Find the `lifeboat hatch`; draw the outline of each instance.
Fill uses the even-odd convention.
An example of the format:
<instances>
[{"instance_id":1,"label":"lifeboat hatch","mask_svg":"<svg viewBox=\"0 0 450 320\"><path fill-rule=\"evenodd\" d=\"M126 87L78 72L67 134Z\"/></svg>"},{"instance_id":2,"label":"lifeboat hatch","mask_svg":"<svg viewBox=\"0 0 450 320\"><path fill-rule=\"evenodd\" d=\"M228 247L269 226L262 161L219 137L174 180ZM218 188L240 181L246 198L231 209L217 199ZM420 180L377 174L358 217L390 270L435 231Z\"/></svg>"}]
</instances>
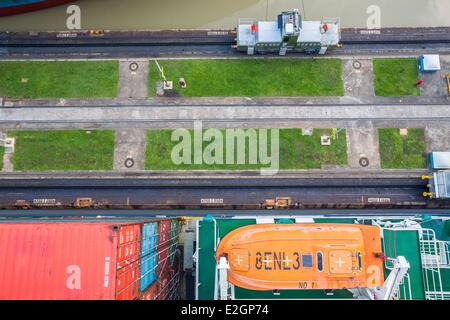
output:
<instances>
[{"instance_id":1,"label":"lifeboat hatch","mask_svg":"<svg viewBox=\"0 0 450 320\"><path fill-rule=\"evenodd\" d=\"M230 262L233 270L238 271L249 271L250 267L250 254L248 250L242 249L232 249L231 252L231 257Z\"/></svg>"},{"instance_id":2,"label":"lifeboat hatch","mask_svg":"<svg viewBox=\"0 0 450 320\"><path fill-rule=\"evenodd\" d=\"M351 251L347 250L331 250L329 253L329 261L330 269L329 269L331 274L351 274L353 271L353 262L352 255Z\"/></svg>"}]
</instances>

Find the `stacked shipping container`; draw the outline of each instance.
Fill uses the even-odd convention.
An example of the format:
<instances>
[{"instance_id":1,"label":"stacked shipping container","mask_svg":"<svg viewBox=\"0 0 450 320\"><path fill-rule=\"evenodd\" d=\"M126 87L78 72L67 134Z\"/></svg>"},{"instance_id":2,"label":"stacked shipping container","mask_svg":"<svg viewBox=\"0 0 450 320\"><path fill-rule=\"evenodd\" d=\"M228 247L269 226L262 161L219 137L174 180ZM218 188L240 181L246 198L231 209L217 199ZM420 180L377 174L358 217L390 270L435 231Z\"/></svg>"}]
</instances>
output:
<instances>
[{"instance_id":1,"label":"stacked shipping container","mask_svg":"<svg viewBox=\"0 0 450 320\"><path fill-rule=\"evenodd\" d=\"M177 249L179 230L179 225L178 220L173 219L172 221L171 219L170 234L170 254L169 252L170 258L170 262L172 267L174 266L175 258L175 254Z\"/></svg>"},{"instance_id":2,"label":"stacked shipping container","mask_svg":"<svg viewBox=\"0 0 450 320\"><path fill-rule=\"evenodd\" d=\"M160 221L157 232L158 236L156 250L152 251L157 256L156 277L156 281L150 285L146 291L141 294L141 300L164 300L176 298L177 289L179 282L179 267L178 265L175 273L175 256L179 256L178 251L179 221L175 219L170 220Z\"/></svg>"},{"instance_id":3,"label":"stacked shipping container","mask_svg":"<svg viewBox=\"0 0 450 320\"><path fill-rule=\"evenodd\" d=\"M149 300L166 298L173 295L167 293L167 287L160 284L167 281L173 273L170 264L164 264L164 241L169 241L167 234L161 235L170 231L171 219L154 219L149 221L116 221L112 220L91 222L79 220L72 221L0 222L0 229L0 269L0 299L119 299L123 300L144 299ZM175 247L179 244L175 238Z\"/></svg>"},{"instance_id":4,"label":"stacked shipping container","mask_svg":"<svg viewBox=\"0 0 450 320\"><path fill-rule=\"evenodd\" d=\"M155 282L157 277L156 270L158 258L157 252L158 236L158 222L150 222L148 223L144 223L143 227L142 248L141 258L140 283L140 291L143 292L154 282Z\"/></svg>"},{"instance_id":5,"label":"stacked shipping container","mask_svg":"<svg viewBox=\"0 0 450 320\"><path fill-rule=\"evenodd\" d=\"M160 300L165 300L168 298L169 294L170 266L170 255L171 245L170 247L171 240L170 236L171 228L171 221L164 221L159 224L159 236L160 236L158 244L158 281L159 289L158 287L159 296L156 298Z\"/></svg>"}]
</instances>

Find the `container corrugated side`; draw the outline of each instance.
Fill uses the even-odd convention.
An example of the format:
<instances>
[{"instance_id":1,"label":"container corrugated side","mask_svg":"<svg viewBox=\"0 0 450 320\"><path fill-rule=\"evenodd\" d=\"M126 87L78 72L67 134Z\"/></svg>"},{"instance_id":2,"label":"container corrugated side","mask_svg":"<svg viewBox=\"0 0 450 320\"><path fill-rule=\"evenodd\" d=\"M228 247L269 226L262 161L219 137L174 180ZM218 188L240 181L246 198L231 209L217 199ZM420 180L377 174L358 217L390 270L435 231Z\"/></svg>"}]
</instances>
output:
<instances>
[{"instance_id":1,"label":"container corrugated side","mask_svg":"<svg viewBox=\"0 0 450 320\"><path fill-rule=\"evenodd\" d=\"M169 270L171 266L170 264L169 253L169 247L165 247L167 248L162 248L161 250L157 252L158 256L158 261L157 274L158 278L165 270Z\"/></svg>"},{"instance_id":2,"label":"container corrugated side","mask_svg":"<svg viewBox=\"0 0 450 320\"><path fill-rule=\"evenodd\" d=\"M117 258L119 254L118 249L122 249L121 259L123 264L136 272L137 263L133 264L132 259L136 263L134 242L140 243L139 236L136 236L136 231L139 227L126 227L129 223L112 223L55 222L47 223L43 222L27 223L17 222L13 223L0 223L0 280L1 285L0 299L96 299L116 299ZM138 292L123 294L128 298L137 297ZM132 281L133 277L128 275L124 281L128 282ZM119 247L119 239L122 235L123 242Z\"/></svg>"},{"instance_id":3,"label":"container corrugated side","mask_svg":"<svg viewBox=\"0 0 450 320\"><path fill-rule=\"evenodd\" d=\"M145 292L141 293L140 297L138 298L141 300L157 300L158 298L158 293L159 287L158 283L154 282Z\"/></svg>"},{"instance_id":4,"label":"container corrugated side","mask_svg":"<svg viewBox=\"0 0 450 320\"><path fill-rule=\"evenodd\" d=\"M179 222L177 219L173 219L172 221L171 219L170 235L170 239L169 244L170 248L169 253L169 257L171 265L173 266L175 257L175 253L178 247L179 226Z\"/></svg>"},{"instance_id":5,"label":"container corrugated side","mask_svg":"<svg viewBox=\"0 0 450 320\"><path fill-rule=\"evenodd\" d=\"M140 280L139 290L143 293L150 285L156 281L157 277L157 268L158 256L157 252L158 240L158 224L159 223L155 222L144 223L142 230L142 240L141 257Z\"/></svg>"},{"instance_id":6,"label":"container corrugated side","mask_svg":"<svg viewBox=\"0 0 450 320\"><path fill-rule=\"evenodd\" d=\"M146 290L150 285L156 281L157 277L158 255L156 251L141 258L140 279L140 291L142 292Z\"/></svg>"},{"instance_id":7,"label":"container corrugated side","mask_svg":"<svg viewBox=\"0 0 450 320\"><path fill-rule=\"evenodd\" d=\"M117 270L116 287L116 300L133 300L138 299L139 295L140 269L140 260L137 260L122 268Z\"/></svg>"},{"instance_id":8,"label":"container corrugated side","mask_svg":"<svg viewBox=\"0 0 450 320\"><path fill-rule=\"evenodd\" d=\"M158 223L158 250L159 252L163 248L169 247L170 241L170 234L171 220L163 220Z\"/></svg>"},{"instance_id":9,"label":"container corrugated side","mask_svg":"<svg viewBox=\"0 0 450 320\"><path fill-rule=\"evenodd\" d=\"M142 228L142 243L141 256L145 256L156 251L157 250L158 240L158 223L156 222L152 222L150 223L145 223Z\"/></svg>"}]
</instances>

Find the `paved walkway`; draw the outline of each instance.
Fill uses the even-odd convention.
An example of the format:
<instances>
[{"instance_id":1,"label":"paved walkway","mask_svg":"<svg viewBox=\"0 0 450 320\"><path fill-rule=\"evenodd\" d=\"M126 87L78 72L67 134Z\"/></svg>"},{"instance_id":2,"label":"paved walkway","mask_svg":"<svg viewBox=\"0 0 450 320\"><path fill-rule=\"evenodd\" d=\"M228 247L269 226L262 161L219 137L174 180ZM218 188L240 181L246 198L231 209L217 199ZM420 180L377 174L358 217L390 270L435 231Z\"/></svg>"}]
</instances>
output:
<instances>
[{"instance_id":1,"label":"paved walkway","mask_svg":"<svg viewBox=\"0 0 450 320\"><path fill-rule=\"evenodd\" d=\"M128 107L124 106L107 108L97 107L69 108L65 107L55 108L0 108L0 128L8 128L110 128L143 128L150 127L161 128L191 127L194 120L201 120L206 125L213 125L217 127L239 127L244 124L249 127L291 126L296 127L350 127L354 121L369 121L373 123L374 127L381 126L393 127L434 126L438 123L450 123L450 109L448 105L430 105L426 107L419 105L391 105L315 106L306 106L185 106L176 108L167 106L141 107Z\"/></svg>"},{"instance_id":2,"label":"paved walkway","mask_svg":"<svg viewBox=\"0 0 450 320\"><path fill-rule=\"evenodd\" d=\"M118 94L118 98L146 98L148 95L148 89L147 85L148 81L149 62L146 58L145 60L119 60L119 71ZM137 69L133 69L133 66L137 66Z\"/></svg>"},{"instance_id":3,"label":"paved walkway","mask_svg":"<svg viewBox=\"0 0 450 320\"><path fill-rule=\"evenodd\" d=\"M435 126L430 126L426 127L425 132L425 136L427 148L427 152L434 151L450 151L450 123L448 123L447 126L443 125Z\"/></svg>"},{"instance_id":4,"label":"paved walkway","mask_svg":"<svg viewBox=\"0 0 450 320\"><path fill-rule=\"evenodd\" d=\"M114 170L122 171L139 170L144 170L144 157L146 142L145 129L124 128L116 130L116 136L113 166ZM148 94L148 82L149 62L147 58L142 60L119 60L119 67L118 98L126 101L129 99L136 99L138 100L147 98Z\"/></svg>"},{"instance_id":5,"label":"paved walkway","mask_svg":"<svg viewBox=\"0 0 450 320\"><path fill-rule=\"evenodd\" d=\"M116 130L116 135L113 168L120 171L140 170L144 170L144 158L146 142L146 129L125 128ZM147 85L149 68L149 62L147 58L144 60L123 60L119 61L119 74L118 97L128 99L139 99L148 97L148 89Z\"/></svg>"},{"instance_id":6,"label":"paved walkway","mask_svg":"<svg viewBox=\"0 0 450 320\"><path fill-rule=\"evenodd\" d=\"M422 73L418 76L426 82L421 89L421 97L447 97L448 95L447 82L446 84L445 75L450 73L450 56L440 56L441 67L441 71L429 73Z\"/></svg>"},{"instance_id":7,"label":"paved walkway","mask_svg":"<svg viewBox=\"0 0 450 320\"><path fill-rule=\"evenodd\" d=\"M346 131L347 139L347 143L348 163L351 168L358 169L378 169L381 167L380 162L378 131L371 122L367 121L356 123L352 126L348 127ZM365 166L364 162L360 163L361 158L366 158L369 162L367 166Z\"/></svg>"},{"instance_id":8,"label":"paved walkway","mask_svg":"<svg viewBox=\"0 0 450 320\"><path fill-rule=\"evenodd\" d=\"M3 168L0 171L7 172L11 172L13 171L12 158L12 154L3 153L3 159L1 160L3 164ZM6 137L6 131L5 133L0 130L0 139L5 139Z\"/></svg>"},{"instance_id":9,"label":"paved walkway","mask_svg":"<svg viewBox=\"0 0 450 320\"><path fill-rule=\"evenodd\" d=\"M174 171L150 171L135 170L131 172L119 171L67 171L23 172L1 173L0 185L8 185L10 180L27 178L32 179L60 179L69 178L74 180L93 179L101 179L106 184L115 182L108 182L108 179L126 178L137 179L149 179L153 181L156 179L172 179L174 184L179 184L175 179L209 178L212 179L231 179L243 177L257 179L264 179L268 178L272 179L303 178L310 179L331 178L371 178L375 179L392 178L409 178L416 179L420 176L427 173L428 169L409 169L405 170L401 169L377 170L370 169L364 170L356 170L340 168L332 169L285 170L279 172L274 176L261 176L259 170L235 170L231 171L217 170L200 170L190 171L186 170Z\"/></svg>"},{"instance_id":10,"label":"paved walkway","mask_svg":"<svg viewBox=\"0 0 450 320\"><path fill-rule=\"evenodd\" d=\"M121 171L123 170L127 171L136 170L144 170L144 163L146 144L146 129L138 129L128 128L126 129L116 129L116 136L113 169ZM132 160L127 168L126 161L128 159L132 159Z\"/></svg>"},{"instance_id":11,"label":"paved walkway","mask_svg":"<svg viewBox=\"0 0 450 320\"><path fill-rule=\"evenodd\" d=\"M356 97L374 97L374 77L373 70L372 59L342 59L342 76L344 83L344 92L345 96Z\"/></svg>"},{"instance_id":12,"label":"paved walkway","mask_svg":"<svg viewBox=\"0 0 450 320\"><path fill-rule=\"evenodd\" d=\"M193 97L185 98L181 97L175 98L166 97L162 98L122 98L80 99L3 99L3 107L62 107L60 106L72 107L101 106L107 108L117 106L169 106L173 107L188 106L253 106L257 105L262 106L296 106L307 105L311 106L322 105L379 105L384 104L395 105L424 104L422 105L435 104L446 104L450 105L450 98L446 96L440 97L420 97L416 96L396 97L361 96L355 97L347 95L342 97L203 97L197 98Z\"/></svg>"},{"instance_id":13,"label":"paved walkway","mask_svg":"<svg viewBox=\"0 0 450 320\"><path fill-rule=\"evenodd\" d=\"M14 154L8 153L4 153L3 158L3 167L2 171L5 172L13 172L12 155Z\"/></svg>"}]
</instances>

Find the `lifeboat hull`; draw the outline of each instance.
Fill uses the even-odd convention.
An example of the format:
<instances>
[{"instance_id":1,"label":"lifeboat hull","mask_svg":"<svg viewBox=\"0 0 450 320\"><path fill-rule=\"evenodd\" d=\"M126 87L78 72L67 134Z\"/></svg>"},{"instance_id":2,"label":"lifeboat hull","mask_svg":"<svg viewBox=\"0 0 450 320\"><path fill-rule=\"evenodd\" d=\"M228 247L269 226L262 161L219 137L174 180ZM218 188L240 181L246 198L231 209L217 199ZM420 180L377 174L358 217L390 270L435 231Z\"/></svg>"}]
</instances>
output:
<instances>
[{"instance_id":1,"label":"lifeboat hull","mask_svg":"<svg viewBox=\"0 0 450 320\"><path fill-rule=\"evenodd\" d=\"M382 252L380 231L378 227L352 224L260 224L242 227L234 230L228 234L220 241L216 254L217 261L223 256L227 257L229 263L228 280L233 285L250 290L323 289L346 289L381 286L384 282L383 273L383 262L378 254Z\"/></svg>"}]
</instances>

